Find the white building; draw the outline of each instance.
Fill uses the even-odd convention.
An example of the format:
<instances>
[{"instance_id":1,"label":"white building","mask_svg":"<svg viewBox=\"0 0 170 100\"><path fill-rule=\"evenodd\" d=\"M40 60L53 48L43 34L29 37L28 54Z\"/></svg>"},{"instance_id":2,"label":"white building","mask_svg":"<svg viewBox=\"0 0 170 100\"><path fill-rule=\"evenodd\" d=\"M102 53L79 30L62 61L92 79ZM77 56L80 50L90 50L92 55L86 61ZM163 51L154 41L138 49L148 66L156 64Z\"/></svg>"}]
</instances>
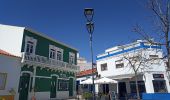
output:
<instances>
[{"instance_id":1,"label":"white building","mask_svg":"<svg viewBox=\"0 0 170 100\"><path fill-rule=\"evenodd\" d=\"M14 97L15 99L16 100L20 99L18 98L18 94L19 96L18 91L19 82L21 67L20 67L21 65L21 58L13 55L4 51L0 49L0 100L13 100Z\"/></svg>"},{"instance_id":2,"label":"white building","mask_svg":"<svg viewBox=\"0 0 170 100\"><path fill-rule=\"evenodd\" d=\"M77 66L81 67L80 68L80 71L84 71L87 70L92 69L92 63L87 61L85 58L79 56L79 55L78 53L77 60ZM93 67L96 68L96 66Z\"/></svg>"},{"instance_id":3,"label":"white building","mask_svg":"<svg viewBox=\"0 0 170 100\"><path fill-rule=\"evenodd\" d=\"M85 58L79 56L79 55L78 53L77 60L77 66L80 66L80 72L77 73L77 80L76 78L77 84L77 88L76 86L77 92L83 92L87 91L85 92L89 91L88 92L92 91L92 85L90 84L81 85L81 90L80 87L81 82L85 81L87 79L92 78L92 67L92 63L87 61ZM94 67L93 71L94 75L95 78L97 74L96 65L95 63L94 66L93 67ZM78 87L79 85L79 89L78 91Z\"/></svg>"},{"instance_id":4,"label":"white building","mask_svg":"<svg viewBox=\"0 0 170 100\"><path fill-rule=\"evenodd\" d=\"M162 50L159 45L152 45L146 42L147 41L138 40L136 42L120 46L116 46L105 50L106 51L102 54L97 55L97 70L101 77L108 77L118 81L118 86L114 85L109 85L110 92L111 91L112 91L114 87L114 91L118 92L120 96L125 96L126 93L135 93L136 91L134 75L135 76L132 66L133 65L135 65L135 71L138 67L140 69L137 71L138 77L138 83L139 91L142 92L150 93L161 92L170 92L170 88L169 83L167 77L165 65L164 61L162 59L158 59L163 57ZM130 64L130 60L131 60L134 59L134 61L131 61L131 66ZM139 58L141 59L136 59Z\"/></svg>"}]
</instances>

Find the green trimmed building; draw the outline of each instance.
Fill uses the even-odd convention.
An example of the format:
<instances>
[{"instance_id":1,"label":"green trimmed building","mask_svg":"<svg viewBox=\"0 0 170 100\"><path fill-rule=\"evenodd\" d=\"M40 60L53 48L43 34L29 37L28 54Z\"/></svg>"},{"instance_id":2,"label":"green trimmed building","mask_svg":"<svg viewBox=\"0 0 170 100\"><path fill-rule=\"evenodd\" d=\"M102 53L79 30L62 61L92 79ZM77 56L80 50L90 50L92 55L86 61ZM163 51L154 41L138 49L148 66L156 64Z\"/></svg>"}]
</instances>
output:
<instances>
[{"instance_id":1,"label":"green trimmed building","mask_svg":"<svg viewBox=\"0 0 170 100\"><path fill-rule=\"evenodd\" d=\"M76 83L76 74L79 70L79 67L77 65L77 50L65 44L59 42L49 37L35 31L28 29L24 27L11 26L7 25L0 25L0 47L1 49L6 51L17 56L21 57L21 65L17 67L21 67L20 78L17 92L15 96L15 100L30 100L34 94L37 100L59 99L66 99L70 97L74 97L76 93Z\"/></svg>"}]
</instances>

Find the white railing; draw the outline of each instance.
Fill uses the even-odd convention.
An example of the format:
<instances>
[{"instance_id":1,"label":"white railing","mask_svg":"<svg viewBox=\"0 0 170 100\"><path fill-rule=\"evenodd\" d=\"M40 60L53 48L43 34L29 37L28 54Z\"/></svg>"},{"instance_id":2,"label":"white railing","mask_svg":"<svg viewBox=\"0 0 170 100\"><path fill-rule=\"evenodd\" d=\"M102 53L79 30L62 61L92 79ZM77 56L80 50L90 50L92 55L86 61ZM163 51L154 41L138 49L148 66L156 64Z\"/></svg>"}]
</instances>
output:
<instances>
[{"instance_id":1,"label":"white railing","mask_svg":"<svg viewBox=\"0 0 170 100\"><path fill-rule=\"evenodd\" d=\"M56 68L65 70L78 72L79 71L79 67L73 64L69 64L69 63L57 60L47 58L47 57L36 55L32 55L24 53L22 53L22 62L30 63L33 64L44 65L52 68Z\"/></svg>"}]
</instances>

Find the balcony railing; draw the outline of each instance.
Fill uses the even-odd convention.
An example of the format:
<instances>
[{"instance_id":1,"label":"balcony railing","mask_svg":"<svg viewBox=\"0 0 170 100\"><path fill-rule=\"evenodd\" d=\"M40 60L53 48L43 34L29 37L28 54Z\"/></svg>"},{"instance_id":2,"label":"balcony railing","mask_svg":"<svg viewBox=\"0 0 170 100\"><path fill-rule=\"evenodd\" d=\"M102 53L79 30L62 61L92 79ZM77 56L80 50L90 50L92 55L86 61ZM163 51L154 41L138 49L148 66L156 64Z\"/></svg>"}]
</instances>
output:
<instances>
[{"instance_id":1,"label":"balcony railing","mask_svg":"<svg viewBox=\"0 0 170 100\"><path fill-rule=\"evenodd\" d=\"M69 63L57 60L47 58L47 57L36 55L32 55L24 53L22 53L22 62L40 65L52 68L60 69L70 71L78 72L79 71L79 67L73 64L69 64Z\"/></svg>"}]
</instances>

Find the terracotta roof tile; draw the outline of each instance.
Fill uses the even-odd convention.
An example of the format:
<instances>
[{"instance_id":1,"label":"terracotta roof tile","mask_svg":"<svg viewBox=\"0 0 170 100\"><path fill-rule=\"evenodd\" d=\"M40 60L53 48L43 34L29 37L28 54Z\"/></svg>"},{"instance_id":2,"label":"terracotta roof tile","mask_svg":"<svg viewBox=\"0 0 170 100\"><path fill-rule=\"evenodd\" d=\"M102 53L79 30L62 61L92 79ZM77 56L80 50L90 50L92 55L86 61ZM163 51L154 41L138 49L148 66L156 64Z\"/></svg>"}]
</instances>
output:
<instances>
[{"instance_id":1,"label":"terracotta roof tile","mask_svg":"<svg viewBox=\"0 0 170 100\"><path fill-rule=\"evenodd\" d=\"M19 57L17 56L16 56L5 51L0 49L0 54L13 57Z\"/></svg>"},{"instance_id":2,"label":"terracotta roof tile","mask_svg":"<svg viewBox=\"0 0 170 100\"><path fill-rule=\"evenodd\" d=\"M92 74L92 69L87 70L83 71L82 71L77 74L77 76L81 76L88 75ZM93 72L96 73L97 71L96 67L95 69L94 67Z\"/></svg>"}]
</instances>

